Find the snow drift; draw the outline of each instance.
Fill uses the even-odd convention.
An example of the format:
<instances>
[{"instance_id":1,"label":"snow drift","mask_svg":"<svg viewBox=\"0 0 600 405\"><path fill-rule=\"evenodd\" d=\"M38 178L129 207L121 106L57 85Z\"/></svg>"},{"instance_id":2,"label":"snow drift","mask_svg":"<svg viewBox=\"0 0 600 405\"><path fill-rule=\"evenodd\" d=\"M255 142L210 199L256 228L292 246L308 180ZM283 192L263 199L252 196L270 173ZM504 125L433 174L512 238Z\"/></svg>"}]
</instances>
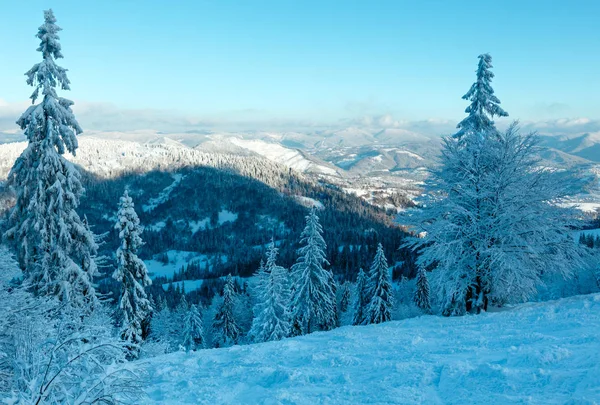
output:
<instances>
[{"instance_id":1,"label":"snow drift","mask_svg":"<svg viewBox=\"0 0 600 405\"><path fill-rule=\"evenodd\" d=\"M465 403L594 404L600 402L600 293L541 303L530 303L495 313L451 318L429 316L362 327L346 327L276 342L201 351L193 353L179 352L151 359L148 364L151 378L147 389L148 403L173 404L319 404L461 404Z\"/></svg>"}]
</instances>

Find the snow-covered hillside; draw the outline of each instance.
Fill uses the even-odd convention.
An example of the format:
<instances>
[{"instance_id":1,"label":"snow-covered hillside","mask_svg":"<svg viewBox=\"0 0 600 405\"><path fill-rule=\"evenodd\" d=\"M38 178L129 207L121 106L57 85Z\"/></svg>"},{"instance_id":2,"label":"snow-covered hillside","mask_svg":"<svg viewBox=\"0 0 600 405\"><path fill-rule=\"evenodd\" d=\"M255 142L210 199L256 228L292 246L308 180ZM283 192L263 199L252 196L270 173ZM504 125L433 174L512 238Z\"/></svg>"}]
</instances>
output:
<instances>
[{"instance_id":1,"label":"snow-covered hillside","mask_svg":"<svg viewBox=\"0 0 600 405\"><path fill-rule=\"evenodd\" d=\"M409 201L422 193L422 184L439 151L439 141L404 142L402 147L383 146L376 143L360 147L320 147L304 150L284 146L277 142L277 134L260 133L267 140L237 137L232 135L196 135L196 139L204 139L195 149L168 137L154 135L148 142L143 143L113 139L102 134L103 138L80 136L77 156L67 156L67 158L92 173L104 178L118 176L126 172L145 172L153 170L171 170L198 165L220 168L230 168L273 186L273 182L280 182L279 175L292 169L295 173L324 180L361 197L372 204L387 208L402 209L406 205L390 198L394 193ZM25 142L0 144L0 181L5 179L15 160L26 146ZM550 150L545 158L549 165L553 159L549 155L564 157L554 159L560 166L571 167L576 164L581 165L590 176L600 177L599 165L593 166L583 159L563 153L557 154ZM600 193L597 188L573 197L573 205L585 211L592 212L600 206Z\"/></svg>"},{"instance_id":2,"label":"snow-covered hillside","mask_svg":"<svg viewBox=\"0 0 600 405\"><path fill-rule=\"evenodd\" d=\"M303 173L322 174L333 176L339 176L342 171L330 164L297 149L285 147L280 144L259 139L244 139L237 137L221 138L214 138L197 146L196 149L204 151L216 151L222 153L239 153L246 154L250 152Z\"/></svg>"},{"instance_id":3,"label":"snow-covered hillside","mask_svg":"<svg viewBox=\"0 0 600 405\"><path fill-rule=\"evenodd\" d=\"M595 404L600 402L600 293L541 303L530 303L496 313L452 318L429 316L362 327L346 327L282 341L187 353L181 352L150 359L149 364L148 403L167 404L452 404L480 403L499 404L516 403L539 404Z\"/></svg>"},{"instance_id":4,"label":"snow-covered hillside","mask_svg":"<svg viewBox=\"0 0 600 405\"><path fill-rule=\"evenodd\" d=\"M100 177L107 178L115 177L128 172L147 172L153 170L168 170L172 171L185 167L205 166L219 168L233 169L241 174L255 178L272 185L272 181L278 182L279 175L290 171L287 167L258 155L250 156L211 152L205 152L188 147L178 142L165 138L158 139L144 144L135 142L82 136L78 138L79 146L76 156L66 155L67 159L80 166L84 169ZM14 162L26 146L26 142L15 142L17 143L0 144L0 181L6 178Z\"/></svg>"}]
</instances>

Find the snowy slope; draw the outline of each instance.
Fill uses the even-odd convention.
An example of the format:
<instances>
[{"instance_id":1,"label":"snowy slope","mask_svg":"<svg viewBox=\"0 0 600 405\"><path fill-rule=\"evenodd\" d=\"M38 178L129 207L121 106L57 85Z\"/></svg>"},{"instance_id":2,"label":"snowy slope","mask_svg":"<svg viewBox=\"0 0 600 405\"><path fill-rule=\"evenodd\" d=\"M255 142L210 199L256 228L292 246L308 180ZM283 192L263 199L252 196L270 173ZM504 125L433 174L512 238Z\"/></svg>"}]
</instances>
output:
<instances>
[{"instance_id":1,"label":"snowy slope","mask_svg":"<svg viewBox=\"0 0 600 405\"><path fill-rule=\"evenodd\" d=\"M339 176L341 171L332 165L307 154L298 149L288 148L279 144L258 139L244 139L236 137L220 138L215 137L210 141L198 145L196 149L204 151L216 151L222 153L226 153L230 151L233 153L239 153L242 151L248 151L280 164L287 166L299 172L305 173L322 174L333 176Z\"/></svg>"},{"instance_id":2,"label":"snowy slope","mask_svg":"<svg viewBox=\"0 0 600 405\"><path fill-rule=\"evenodd\" d=\"M381 404L497 404L516 403L539 404L592 404L600 402L600 294L568 298L552 302L527 304L502 312L455 318L428 316L363 327L344 327L333 331L262 344L207 350L189 354L180 352L151 359L149 365L150 383L147 389L150 404Z\"/></svg>"},{"instance_id":3,"label":"snowy slope","mask_svg":"<svg viewBox=\"0 0 600 405\"><path fill-rule=\"evenodd\" d=\"M79 136L79 146L76 156L65 155L70 161L88 171L102 178L112 178L128 172L146 172L154 170L168 170L172 171L185 167L204 166L227 169L233 169L241 174L254 177L272 186L270 179L265 180L266 173L273 172L273 180L279 182L277 174L289 172L289 168L259 155L248 156L211 152L205 152L188 147L176 141L166 138L156 139L152 142L143 144L135 142ZM6 178L15 161L26 146L25 141L6 144L0 144L0 182Z\"/></svg>"}]
</instances>

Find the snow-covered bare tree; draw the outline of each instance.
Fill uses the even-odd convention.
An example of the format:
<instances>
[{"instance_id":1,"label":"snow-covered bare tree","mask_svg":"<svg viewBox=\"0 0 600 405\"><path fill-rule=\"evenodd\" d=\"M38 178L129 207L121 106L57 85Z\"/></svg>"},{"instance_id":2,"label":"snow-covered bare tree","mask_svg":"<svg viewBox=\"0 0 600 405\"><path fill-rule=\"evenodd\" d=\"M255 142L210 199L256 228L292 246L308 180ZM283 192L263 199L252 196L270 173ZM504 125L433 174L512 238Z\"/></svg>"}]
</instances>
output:
<instances>
[{"instance_id":1,"label":"snow-covered bare tree","mask_svg":"<svg viewBox=\"0 0 600 405\"><path fill-rule=\"evenodd\" d=\"M84 225L76 212L83 189L77 169L62 156L66 151L74 155L78 146L76 135L83 132L71 109L73 102L57 95L56 87L66 90L70 89L65 69L56 64L55 59L63 58L55 18L51 9L44 12L44 24L39 27L37 36L41 41L38 51L42 53L43 60L35 65L26 73L27 83L35 88L31 96L32 104L17 121L28 140L28 145L14 165L7 180L16 192L16 203L9 217L10 226L5 236L15 244L20 265L26 278L36 293L58 296L74 306L90 308L97 304L92 279L97 270L93 258L96 247L93 235ZM35 104L40 94L43 98L41 103Z\"/></svg>"},{"instance_id":2,"label":"snow-covered bare tree","mask_svg":"<svg viewBox=\"0 0 600 405\"><path fill-rule=\"evenodd\" d=\"M306 217L306 226L301 235L301 247L298 251L299 256L296 263L292 267L293 294L291 304L293 334L303 334L310 333L315 330L330 330L336 326L336 298L332 289L332 274L322 266L329 264L325 255L326 245L322 235L323 230L314 207Z\"/></svg>"},{"instance_id":3,"label":"snow-covered bare tree","mask_svg":"<svg viewBox=\"0 0 600 405\"><path fill-rule=\"evenodd\" d=\"M289 336L290 330L290 316L289 311L290 291L288 270L276 264L278 250L272 240L268 248L266 266L265 264L262 277L266 278L263 285L264 290L257 299L257 308L260 309L253 321L250 333L253 340L258 342L262 342L282 339ZM259 269L259 277L261 277L261 269Z\"/></svg>"},{"instance_id":4,"label":"snow-covered bare tree","mask_svg":"<svg viewBox=\"0 0 600 405\"><path fill-rule=\"evenodd\" d=\"M142 331L144 323L148 321L152 310L144 287L152 285L145 264L137 255L138 250L143 244L140 234L142 230L139 220L134 208L134 204L126 189L120 200L115 228L119 233L120 245L117 251L117 258L118 266L112 277L121 283L121 296L119 302L119 307L122 312L123 319L122 328L122 338L132 344L132 355L135 355L135 347L139 345L144 337Z\"/></svg>"},{"instance_id":5,"label":"snow-covered bare tree","mask_svg":"<svg viewBox=\"0 0 600 405\"><path fill-rule=\"evenodd\" d=\"M367 311L367 307L370 301L369 293L368 288L368 282L367 277L362 267L359 271L356 282L354 295L355 297L353 305L353 325L360 325L364 324L365 320L365 316Z\"/></svg>"},{"instance_id":6,"label":"snow-covered bare tree","mask_svg":"<svg viewBox=\"0 0 600 405\"><path fill-rule=\"evenodd\" d=\"M365 324L388 322L391 318L391 313L393 298L389 269L382 244L379 242L374 260L369 272L368 288L370 299L365 316Z\"/></svg>"},{"instance_id":7,"label":"snow-covered bare tree","mask_svg":"<svg viewBox=\"0 0 600 405\"><path fill-rule=\"evenodd\" d=\"M126 363L124 345L112 327L108 312L100 303L85 317L80 316L80 308L71 306L51 296L34 296L26 285L18 282L22 273L6 248L0 246L0 349L0 402L15 404L93 404L139 403L143 398L142 376L134 363Z\"/></svg>"},{"instance_id":8,"label":"snow-covered bare tree","mask_svg":"<svg viewBox=\"0 0 600 405\"><path fill-rule=\"evenodd\" d=\"M416 287L413 299L415 305L427 313L431 312L430 288L426 270L421 266L419 269L417 274Z\"/></svg>"},{"instance_id":9,"label":"snow-covered bare tree","mask_svg":"<svg viewBox=\"0 0 600 405\"><path fill-rule=\"evenodd\" d=\"M479 60L478 67L476 71L476 81L462 99L472 101L465 111L469 115L456 126L460 130L453 136L456 138L461 138L468 133L475 133L489 136L494 135L496 131L493 119L494 116L503 117L507 117L508 113L503 110L499 105L500 101L495 95L490 83L495 75L491 72L492 64L492 57L488 54L483 54L478 56Z\"/></svg>"},{"instance_id":10,"label":"snow-covered bare tree","mask_svg":"<svg viewBox=\"0 0 600 405\"><path fill-rule=\"evenodd\" d=\"M205 343L203 326L202 317L196 305L191 305L184 318L183 331L183 339L182 346L188 351L192 350L193 351L204 348Z\"/></svg>"},{"instance_id":11,"label":"snow-covered bare tree","mask_svg":"<svg viewBox=\"0 0 600 405\"><path fill-rule=\"evenodd\" d=\"M227 277L223 291L223 300L215 315L212 327L213 327L213 338L215 347L225 347L237 344L241 334L240 328L234 316L235 290L233 279L230 273Z\"/></svg>"},{"instance_id":12,"label":"snow-covered bare tree","mask_svg":"<svg viewBox=\"0 0 600 405\"><path fill-rule=\"evenodd\" d=\"M414 216L417 232L424 232L425 238L414 238L411 244L422 251L418 262L421 267L434 267L432 283L445 315L460 315L466 312L479 312L486 309L490 300L498 304L526 300L534 294L544 272L555 272L567 277L580 262L580 248L571 241L569 229L576 224L574 210L561 207L561 203L569 195L574 194L582 183L568 173L550 170L542 166L539 160L540 150L536 135L522 136L515 125L503 133L496 131L497 137L476 133L467 134L459 141L452 138L445 138L440 168L434 172L428 183L427 198Z\"/></svg>"}]
</instances>

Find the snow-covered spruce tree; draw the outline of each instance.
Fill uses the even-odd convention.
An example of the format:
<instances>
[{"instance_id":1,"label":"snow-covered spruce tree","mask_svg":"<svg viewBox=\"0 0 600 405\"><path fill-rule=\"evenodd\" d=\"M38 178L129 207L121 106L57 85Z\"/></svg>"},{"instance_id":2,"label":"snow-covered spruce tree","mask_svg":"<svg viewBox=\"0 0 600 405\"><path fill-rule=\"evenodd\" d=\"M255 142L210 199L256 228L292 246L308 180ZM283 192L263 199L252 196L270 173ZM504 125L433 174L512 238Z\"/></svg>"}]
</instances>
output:
<instances>
[{"instance_id":1,"label":"snow-covered spruce tree","mask_svg":"<svg viewBox=\"0 0 600 405\"><path fill-rule=\"evenodd\" d=\"M253 321L250 334L254 341L258 342L262 342L282 339L289 336L290 332L290 325L289 304L290 298L289 275L287 269L276 264L276 259L278 254L278 250L272 240L268 248L266 265L263 273L266 277L263 293L257 298L263 301L257 301L257 305L260 309Z\"/></svg>"},{"instance_id":2,"label":"snow-covered spruce tree","mask_svg":"<svg viewBox=\"0 0 600 405\"><path fill-rule=\"evenodd\" d=\"M349 282L345 282L342 286L342 290L340 302L340 312L344 313L348 310L350 302L350 298L351 294L350 289Z\"/></svg>"},{"instance_id":3,"label":"snow-covered spruce tree","mask_svg":"<svg viewBox=\"0 0 600 405\"><path fill-rule=\"evenodd\" d=\"M122 312L123 319L122 328L122 339L136 346L142 342L143 336L142 332L143 324L148 321L152 310L144 287L151 285L147 269L143 261L137 256L137 252L143 243L140 235L142 231L139 220L134 208L134 204L126 189L120 200L115 228L119 233L120 245L117 251L117 260L118 266L112 277L121 283L121 296L119 302L119 307ZM132 355L135 355L136 349L132 347Z\"/></svg>"},{"instance_id":4,"label":"snow-covered spruce tree","mask_svg":"<svg viewBox=\"0 0 600 405\"><path fill-rule=\"evenodd\" d=\"M255 320L260 317L262 312L263 312L267 297L265 292L268 284L269 275L266 271L265 265L263 260L261 259L259 267L255 273L254 272L255 281L252 286L251 291L253 299L253 320L250 332L251 337L254 331Z\"/></svg>"},{"instance_id":5,"label":"snow-covered spruce tree","mask_svg":"<svg viewBox=\"0 0 600 405\"><path fill-rule=\"evenodd\" d=\"M9 228L4 236L15 243L20 265L28 282L37 294L54 295L74 306L88 308L97 304L92 279L96 272L93 256L96 248L93 236L82 222L76 211L83 190L78 170L62 156L67 151L74 155L78 145L76 135L83 132L71 111L72 101L57 96L56 87L66 90L70 90L67 70L55 64L55 59L62 58L58 27L52 9L44 12L45 20L37 35L41 42L38 51L42 53L43 61L34 65L26 74L27 83L35 88L31 96L32 104L17 121L28 140L28 146L16 161L8 177L8 182L16 192L16 203L9 217ZM41 92L42 103L35 104Z\"/></svg>"},{"instance_id":6,"label":"snow-covered spruce tree","mask_svg":"<svg viewBox=\"0 0 600 405\"><path fill-rule=\"evenodd\" d=\"M292 267L293 296L291 302L292 324L292 335L311 333L315 330L330 330L336 326L336 298L332 289L332 273L322 267L329 264L325 256L326 245L322 235L323 230L314 207L306 218L306 226L302 233L300 242L303 246L298 251L299 256L296 263Z\"/></svg>"},{"instance_id":7,"label":"snow-covered spruce tree","mask_svg":"<svg viewBox=\"0 0 600 405\"><path fill-rule=\"evenodd\" d=\"M332 318L333 325L332 329L339 326L339 316L337 296L338 292L338 285L336 280L331 269L328 270L330 280L330 284L332 292L333 304L333 320Z\"/></svg>"},{"instance_id":8,"label":"snow-covered spruce tree","mask_svg":"<svg viewBox=\"0 0 600 405\"><path fill-rule=\"evenodd\" d=\"M202 317L196 305L191 305L184 318L184 325L182 346L189 351L193 351L204 348L205 343L203 326Z\"/></svg>"},{"instance_id":9,"label":"snow-covered spruce tree","mask_svg":"<svg viewBox=\"0 0 600 405\"><path fill-rule=\"evenodd\" d=\"M355 289L355 299L353 305L353 309L354 313L353 318L353 325L360 325L364 324L367 307L370 301L369 291L368 290L368 282L367 277L363 269L361 268L358 274Z\"/></svg>"},{"instance_id":10,"label":"snow-covered spruce tree","mask_svg":"<svg viewBox=\"0 0 600 405\"><path fill-rule=\"evenodd\" d=\"M213 327L213 338L215 347L225 347L237 344L241 334L240 328L234 316L234 311L235 289L233 279L229 273L226 280L223 291L223 301L215 315L212 327Z\"/></svg>"},{"instance_id":11,"label":"snow-covered spruce tree","mask_svg":"<svg viewBox=\"0 0 600 405\"><path fill-rule=\"evenodd\" d=\"M391 320L391 312L393 300L392 289L390 277L390 273L383 249L382 243L379 243L374 260L369 272L368 287L370 301L365 316L365 324L386 322Z\"/></svg>"},{"instance_id":12,"label":"snow-covered spruce tree","mask_svg":"<svg viewBox=\"0 0 600 405\"><path fill-rule=\"evenodd\" d=\"M427 313L431 312L430 292L430 288L426 270L421 266L418 271L417 276L415 293L413 299L416 306Z\"/></svg>"},{"instance_id":13,"label":"snow-covered spruce tree","mask_svg":"<svg viewBox=\"0 0 600 405\"><path fill-rule=\"evenodd\" d=\"M174 316L163 297L158 299L158 308L153 314L151 322L151 337L153 341L163 343L167 351L173 350L177 344L175 340L176 331L180 328L175 321Z\"/></svg>"},{"instance_id":14,"label":"snow-covered spruce tree","mask_svg":"<svg viewBox=\"0 0 600 405\"><path fill-rule=\"evenodd\" d=\"M414 238L411 244L422 252L417 263L423 267L434 267L432 274L432 285L445 315L461 315L468 311L477 313L486 309L490 301L498 304L525 301L535 293L544 273L555 272L565 277L580 263L580 246L571 242L569 228L575 225L575 214L573 210L560 207L560 203L569 195L575 194L580 182L568 173L548 170L541 165L538 158L540 151L537 138L533 135L522 136L513 125L506 133L497 132L497 136L467 134L459 141L452 138L445 138L440 167L428 181L428 198L414 216L417 232L425 232L425 238Z\"/></svg>"},{"instance_id":15,"label":"snow-covered spruce tree","mask_svg":"<svg viewBox=\"0 0 600 405\"><path fill-rule=\"evenodd\" d=\"M494 135L496 131L493 119L494 116L503 117L507 117L508 113L503 110L499 105L500 101L495 95L490 83L495 75L491 72L492 64L492 57L488 54L483 54L478 56L479 62L476 74L476 81L462 98L472 102L465 111L469 115L456 126L460 130L453 136L456 138L461 138L468 133L475 133L487 135L487 136Z\"/></svg>"},{"instance_id":16,"label":"snow-covered spruce tree","mask_svg":"<svg viewBox=\"0 0 600 405\"><path fill-rule=\"evenodd\" d=\"M176 315L178 319L180 325L182 324L185 317L189 310L189 306L184 290L181 296L180 301L176 308Z\"/></svg>"}]
</instances>

